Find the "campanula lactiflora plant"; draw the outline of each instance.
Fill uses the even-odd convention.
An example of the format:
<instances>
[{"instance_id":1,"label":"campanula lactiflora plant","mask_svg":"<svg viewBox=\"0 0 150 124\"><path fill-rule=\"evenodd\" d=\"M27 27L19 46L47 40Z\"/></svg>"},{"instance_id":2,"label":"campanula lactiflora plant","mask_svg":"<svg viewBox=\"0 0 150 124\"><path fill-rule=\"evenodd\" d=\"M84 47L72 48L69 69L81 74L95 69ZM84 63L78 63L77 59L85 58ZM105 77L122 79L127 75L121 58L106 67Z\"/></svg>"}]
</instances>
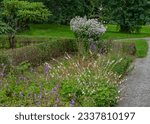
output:
<instances>
[{"instance_id":1,"label":"campanula lactiflora plant","mask_svg":"<svg viewBox=\"0 0 150 124\"><path fill-rule=\"evenodd\" d=\"M87 19L86 15L85 17L78 17L78 16L74 18L70 21L70 25L71 29L74 33L77 39L78 43L78 49L80 53L83 53L88 51L90 47L90 45L94 42L99 41L101 35L105 33L106 29L103 24L96 19Z\"/></svg>"}]
</instances>

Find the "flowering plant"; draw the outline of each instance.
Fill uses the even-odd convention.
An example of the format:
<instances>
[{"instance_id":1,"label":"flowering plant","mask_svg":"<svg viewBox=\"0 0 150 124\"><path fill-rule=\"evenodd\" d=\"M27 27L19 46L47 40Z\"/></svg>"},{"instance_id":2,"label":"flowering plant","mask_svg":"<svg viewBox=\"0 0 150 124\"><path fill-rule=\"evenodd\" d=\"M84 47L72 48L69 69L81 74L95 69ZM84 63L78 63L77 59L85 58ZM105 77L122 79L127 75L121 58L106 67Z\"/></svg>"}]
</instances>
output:
<instances>
[{"instance_id":1,"label":"flowering plant","mask_svg":"<svg viewBox=\"0 0 150 124\"><path fill-rule=\"evenodd\" d=\"M99 40L100 36L106 31L106 28L96 19L87 19L87 17L80 17L76 16L78 17L73 18L70 23L71 30L73 31L77 39L78 43L78 52L82 54L86 54L89 51L90 47L91 44L94 43Z\"/></svg>"},{"instance_id":2,"label":"flowering plant","mask_svg":"<svg viewBox=\"0 0 150 124\"><path fill-rule=\"evenodd\" d=\"M85 38L89 40L98 40L101 35L106 31L106 28L96 19L87 19L87 17L80 17L76 16L78 17L73 18L70 23L71 30L76 34L74 35L78 38Z\"/></svg>"}]
</instances>

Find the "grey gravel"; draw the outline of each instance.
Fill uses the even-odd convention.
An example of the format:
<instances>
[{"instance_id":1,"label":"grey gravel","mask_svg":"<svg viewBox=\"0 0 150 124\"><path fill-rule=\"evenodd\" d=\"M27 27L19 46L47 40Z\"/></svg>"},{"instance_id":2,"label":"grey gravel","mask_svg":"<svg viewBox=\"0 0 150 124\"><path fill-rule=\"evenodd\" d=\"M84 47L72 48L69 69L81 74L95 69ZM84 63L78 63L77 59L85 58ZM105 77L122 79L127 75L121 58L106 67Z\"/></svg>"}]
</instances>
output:
<instances>
[{"instance_id":1,"label":"grey gravel","mask_svg":"<svg viewBox=\"0 0 150 124\"><path fill-rule=\"evenodd\" d=\"M149 49L148 54L146 58L136 59L134 63L133 62L134 68L126 78L127 80L123 82L124 83L120 86L121 94L121 99L120 99L118 107L150 107L150 37L149 39L147 38L149 46Z\"/></svg>"}]
</instances>

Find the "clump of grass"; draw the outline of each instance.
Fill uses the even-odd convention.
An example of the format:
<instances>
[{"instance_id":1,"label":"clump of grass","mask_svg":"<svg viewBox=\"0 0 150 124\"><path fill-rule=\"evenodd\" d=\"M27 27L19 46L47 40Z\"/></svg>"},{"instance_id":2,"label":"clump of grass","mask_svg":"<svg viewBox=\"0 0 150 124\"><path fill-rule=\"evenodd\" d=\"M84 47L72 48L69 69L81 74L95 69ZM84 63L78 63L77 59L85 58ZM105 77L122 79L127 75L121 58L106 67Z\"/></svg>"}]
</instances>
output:
<instances>
[{"instance_id":1,"label":"clump of grass","mask_svg":"<svg viewBox=\"0 0 150 124\"><path fill-rule=\"evenodd\" d=\"M116 61L121 58L122 58L122 61L121 62L116 64L112 69L112 71L120 75L124 76L127 72L130 66L133 61L134 57L132 56L131 56L124 54L118 55L120 54L116 55L118 54L112 54L110 55L109 55L111 59L112 60Z\"/></svg>"},{"instance_id":2,"label":"clump of grass","mask_svg":"<svg viewBox=\"0 0 150 124\"><path fill-rule=\"evenodd\" d=\"M67 101L71 101L72 100L76 101L76 106L113 106L117 104L117 99L118 95L117 86L120 82L120 80L119 80L121 76L111 71L111 67L112 68L118 63L122 61L121 57L120 59L116 61L112 61L109 59L98 55L96 59L92 58L84 58L73 59L68 57L67 59L70 60L65 62L65 67L63 63L60 63L57 70L59 70L58 76L60 75L65 78L64 79L61 84L61 89L60 93L63 99L65 105L69 104L68 103Z\"/></svg>"}]
</instances>

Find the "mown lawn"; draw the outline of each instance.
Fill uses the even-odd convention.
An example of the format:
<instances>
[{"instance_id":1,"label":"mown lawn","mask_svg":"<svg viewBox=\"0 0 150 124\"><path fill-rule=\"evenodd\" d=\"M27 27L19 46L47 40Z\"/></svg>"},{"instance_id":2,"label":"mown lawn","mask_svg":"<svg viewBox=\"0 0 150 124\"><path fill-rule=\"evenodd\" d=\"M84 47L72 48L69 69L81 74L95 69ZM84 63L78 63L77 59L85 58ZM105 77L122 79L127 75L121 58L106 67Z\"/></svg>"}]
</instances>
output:
<instances>
[{"instance_id":1,"label":"mown lawn","mask_svg":"<svg viewBox=\"0 0 150 124\"><path fill-rule=\"evenodd\" d=\"M63 25L49 24L41 24L43 25L37 24L33 24L35 25L30 25L30 30L28 31L26 31L22 33L19 34L21 35L38 36L43 36L51 38L60 39L60 38L67 39L74 38L74 35L70 29L70 27L68 26ZM131 38L135 38L150 37L150 27L149 25L145 26L142 27L141 32L142 33L135 34L137 33L132 34L120 33L119 34L118 29L116 25L106 25L107 29L107 32L103 35L103 39L118 39Z\"/></svg>"},{"instance_id":2,"label":"mown lawn","mask_svg":"<svg viewBox=\"0 0 150 124\"><path fill-rule=\"evenodd\" d=\"M70 39L74 38L74 35L70 29L70 27L68 26L62 25L50 24L46 24L38 25L40 24L34 25L36 24L30 26L30 30L26 31L22 33L20 33L20 35L24 35L37 36L43 36L56 39L63 39L61 38L66 39Z\"/></svg>"},{"instance_id":3,"label":"mown lawn","mask_svg":"<svg viewBox=\"0 0 150 124\"><path fill-rule=\"evenodd\" d=\"M121 33L118 31L118 27L115 25L106 25L107 29L107 31L103 36L104 39L118 39L133 38L139 38L146 37L150 37L150 29L149 31L150 27L149 25L143 26L142 27L141 32L139 33L135 33L131 34L127 33Z\"/></svg>"}]
</instances>

